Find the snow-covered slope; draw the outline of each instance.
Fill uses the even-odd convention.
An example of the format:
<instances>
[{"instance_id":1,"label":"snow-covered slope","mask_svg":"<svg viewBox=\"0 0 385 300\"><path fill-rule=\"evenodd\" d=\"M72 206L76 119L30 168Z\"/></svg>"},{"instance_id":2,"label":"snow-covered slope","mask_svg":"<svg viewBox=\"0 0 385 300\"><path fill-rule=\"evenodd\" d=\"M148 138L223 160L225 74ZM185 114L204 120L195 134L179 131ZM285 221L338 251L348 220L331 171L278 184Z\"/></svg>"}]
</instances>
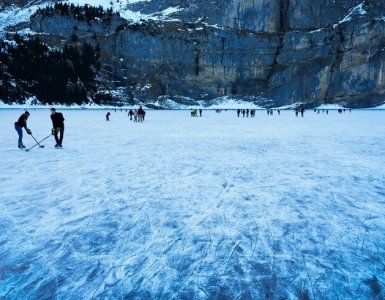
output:
<instances>
[{"instance_id":1,"label":"snow-covered slope","mask_svg":"<svg viewBox=\"0 0 385 300\"><path fill-rule=\"evenodd\" d=\"M155 20L165 20L169 14L171 14L180 11L180 7L170 7L162 11L160 11L155 14L143 14L139 12L135 12L127 8L127 5L142 2L139 0L99 0L72 0L70 1L60 1L63 2L72 3L80 6L87 5L85 4L98 7L103 5L104 9L111 8L116 12L119 12L122 17L132 22L138 22L142 20L154 19ZM43 1L39 4L28 4L22 7L20 7L13 5L8 7L0 12L0 38L4 35L6 27L29 21L29 17L40 8L46 7L48 5L52 5L55 1L46 0L48 1Z\"/></svg>"},{"instance_id":2,"label":"snow-covered slope","mask_svg":"<svg viewBox=\"0 0 385 300\"><path fill-rule=\"evenodd\" d=\"M34 5L27 5L24 7L10 6L0 12L0 38L4 36L7 27L15 25L21 23L29 21L30 16L38 9L47 5L52 4L50 0L42 4Z\"/></svg>"},{"instance_id":3,"label":"snow-covered slope","mask_svg":"<svg viewBox=\"0 0 385 300\"><path fill-rule=\"evenodd\" d=\"M139 0L113 0L115 1L107 0L103 0L99 1L95 0L91 1L87 0L70 0L69 3L73 3L76 5L82 6L87 4L93 6L102 6L105 8L111 8L115 11L120 13L121 16L133 22L137 22L141 20L154 19L163 19L167 17L167 15L174 13L180 10L178 7L170 7L167 9L156 13L156 16L152 15L143 14L140 12L134 12L127 8L127 5L136 3L141 2L146 2L146 0L143 1Z\"/></svg>"}]
</instances>

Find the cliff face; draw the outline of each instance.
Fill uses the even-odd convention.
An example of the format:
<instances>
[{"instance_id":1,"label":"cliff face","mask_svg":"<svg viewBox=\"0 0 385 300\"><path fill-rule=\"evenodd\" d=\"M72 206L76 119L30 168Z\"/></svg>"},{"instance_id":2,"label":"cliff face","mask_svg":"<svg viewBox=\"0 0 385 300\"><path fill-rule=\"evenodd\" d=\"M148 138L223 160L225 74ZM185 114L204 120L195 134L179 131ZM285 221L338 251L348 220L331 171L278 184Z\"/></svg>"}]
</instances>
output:
<instances>
[{"instance_id":1,"label":"cliff face","mask_svg":"<svg viewBox=\"0 0 385 300\"><path fill-rule=\"evenodd\" d=\"M209 24L216 24L228 27L264 32L277 33L283 30L288 31L297 30L308 31L330 26L341 20L349 13L351 9L363 2L362 0L327 0L323 1L307 0L278 0L274 1L258 0L242 0L238 1L224 0L213 0L209 1L201 0L184 1L163 0L140 2L130 5L131 9L141 11L148 14L163 10L169 7L175 7L184 8L178 12L173 15L185 22L194 22L203 16Z\"/></svg>"},{"instance_id":2,"label":"cliff face","mask_svg":"<svg viewBox=\"0 0 385 300\"><path fill-rule=\"evenodd\" d=\"M129 8L151 14L176 5L180 9L172 15L173 21L146 21L141 23L129 24L123 19L115 18L108 24L94 22L88 24L57 15L51 16L34 16L31 26L33 30L69 38L74 31L81 37L97 36L102 52L105 70L127 87L127 97L144 101L153 101L162 95L177 96L208 100L230 94L240 97L253 96L254 101L266 105L266 99L271 99L270 105L277 106L301 102L311 106L323 103L340 103L353 107L366 107L382 104L385 91L385 17L385 5L378 1L336 0L281 0L277 1L255 0L229 1L220 0L206 1L179 1L166 0L162 1L139 2Z\"/></svg>"}]
</instances>

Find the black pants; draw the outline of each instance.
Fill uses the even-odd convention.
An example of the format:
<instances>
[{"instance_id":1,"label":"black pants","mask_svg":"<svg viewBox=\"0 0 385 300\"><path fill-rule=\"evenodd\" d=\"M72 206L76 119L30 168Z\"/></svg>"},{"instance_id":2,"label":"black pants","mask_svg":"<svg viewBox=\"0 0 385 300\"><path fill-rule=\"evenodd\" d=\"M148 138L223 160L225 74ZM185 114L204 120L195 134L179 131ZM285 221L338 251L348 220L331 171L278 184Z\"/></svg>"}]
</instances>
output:
<instances>
[{"instance_id":1,"label":"black pants","mask_svg":"<svg viewBox=\"0 0 385 300\"><path fill-rule=\"evenodd\" d=\"M62 128L56 128L54 135L56 143L56 144L61 146L62 144L63 139L64 135L64 127L60 127ZM60 138L58 135L60 132ZM57 130L58 129L60 130Z\"/></svg>"}]
</instances>

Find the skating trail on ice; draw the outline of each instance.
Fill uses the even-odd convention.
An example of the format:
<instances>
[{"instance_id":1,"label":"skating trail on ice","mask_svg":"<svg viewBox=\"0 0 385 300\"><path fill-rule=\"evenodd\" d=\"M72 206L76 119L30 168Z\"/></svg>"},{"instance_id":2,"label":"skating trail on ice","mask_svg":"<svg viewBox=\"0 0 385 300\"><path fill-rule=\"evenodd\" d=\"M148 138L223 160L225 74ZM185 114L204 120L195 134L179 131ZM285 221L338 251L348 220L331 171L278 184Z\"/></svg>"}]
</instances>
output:
<instances>
[{"instance_id":1,"label":"skating trail on ice","mask_svg":"<svg viewBox=\"0 0 385 300\"><path fill-rule=\"evenodd\" d=\"M203 118L191 118L188 111L147 111L145 123L131 123L125 111L111 111L110 121L106 123L103 110L61 110L65 118L65 131L63 149L55 149L53 136L44 142L45 148L36 147L29 152L17 149L17 135L13 125L23 110L0 110L1 154L0 182L0 298L5 299L132 299L223 299L304 298L348 299L384 297L385 235L385 111L355 111L343 114L306 112L304 118L296 117L291 110L268 116L264 111L257 111L256 118L237 118L235 111L203 111ZM51 133L50 111L32 109L28 124L37 140ZM26 133L23 141L28 148L35 143Z\"/></svg>"}]
</instances>

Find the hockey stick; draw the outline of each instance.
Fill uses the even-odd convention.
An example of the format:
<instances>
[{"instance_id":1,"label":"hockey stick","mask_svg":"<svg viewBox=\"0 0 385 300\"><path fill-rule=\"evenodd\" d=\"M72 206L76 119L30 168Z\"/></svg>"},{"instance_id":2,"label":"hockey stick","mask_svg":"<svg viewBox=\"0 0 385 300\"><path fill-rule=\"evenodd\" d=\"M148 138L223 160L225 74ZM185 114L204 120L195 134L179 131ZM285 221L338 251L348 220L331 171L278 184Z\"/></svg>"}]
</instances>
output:
<instances>
[{"instance_id":1,"label":"hockey stick","mask_svg":"<svg viewBox=\"0 0 385 300\"><path fill-rule=\"evenodd\" d=\"M27 151L31 150L33 148L38 145L40 146L41 141L42 142L51 136L53 134L51 134L49 135L40 141L38 143L36 140L37 143L31 147L25 150Z\"/></svg>"},{"instance_id":2,"label":"hockey stick","mask_svg":"<svg viewBox=\"0 0 385 300\"><path fill-rule=\"evenodd\" d=\"M35 137L31 134L31 136L39 146L41 148L45 147L43 146L45 145L41 145L40 142L37 141Z\"/></svg>"}]
</instances>

